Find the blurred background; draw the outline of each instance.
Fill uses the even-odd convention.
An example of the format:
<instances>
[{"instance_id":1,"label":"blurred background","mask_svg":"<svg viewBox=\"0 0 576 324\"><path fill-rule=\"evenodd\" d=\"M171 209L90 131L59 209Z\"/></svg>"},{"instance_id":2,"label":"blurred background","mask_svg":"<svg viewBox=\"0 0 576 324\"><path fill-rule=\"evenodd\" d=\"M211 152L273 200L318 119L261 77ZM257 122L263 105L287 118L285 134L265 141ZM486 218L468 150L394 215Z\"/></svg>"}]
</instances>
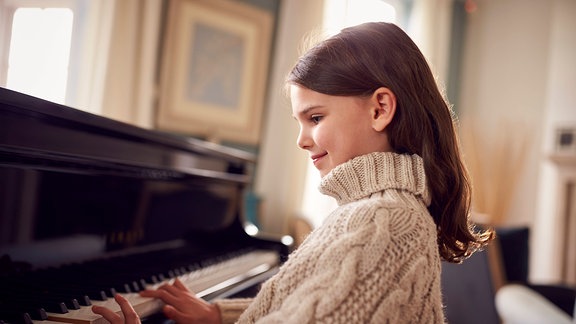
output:
<instances>
[{"instance_id":1,"label":"blurred background","mask_svg":"<svg viewBox=\"0 0 576 324\"><path fill-rule=\"evenodd\" d=\"M318 174L309 163L307 155L296 147L297 125L291 117L290 104L283 91L284 77L300 54L305 40L321 38L334 33L344 27L367 21L395 22L412 37L426 56L457 116L464 154L474 182L474 220L479 223L502 227L528 227L530 231L530 281L535 282L565 282L576 285L576 76L576 0L225 0L213 2L259 12L269 18L270 43L256 54L264 58L254 69L264 72L263 90L255 99L262 107L249 116L258 139L251 141L226 140L182 128L176 130L163 127L159 119L168 95L167 85L171 80L165 69L187 69L176 65L170 51L177 28L172 22L179 18L170 8L176 0L0 0L0 86L19 91L138 126L197 137L253 152L258 158L252 192L259 202L257 222L267 232L283 234L290 232L295 218L305 220L316 227L333 207L333 202L317 193Z\"/></svg>"}]
</instances>

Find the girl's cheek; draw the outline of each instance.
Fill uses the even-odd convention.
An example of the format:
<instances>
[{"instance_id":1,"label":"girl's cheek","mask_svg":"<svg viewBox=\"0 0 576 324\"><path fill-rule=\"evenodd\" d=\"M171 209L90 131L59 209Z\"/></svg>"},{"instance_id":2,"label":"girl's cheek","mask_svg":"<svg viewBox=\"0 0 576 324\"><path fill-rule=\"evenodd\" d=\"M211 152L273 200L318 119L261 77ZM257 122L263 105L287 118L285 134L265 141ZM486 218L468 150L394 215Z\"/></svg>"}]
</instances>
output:
<instances>
[{"instance_id":1,"label":"girl's cheek","mask_svg":"<svg viewBox=\"0 0 576 324\"><path fill-rule=\"evenodd\" d=\"M319 127L314 130L313 137L314 141L318 146L323 147L325 143L326 145L327 140L325 132L323 131L321 127Z\"/></svg>"}]
</instances>

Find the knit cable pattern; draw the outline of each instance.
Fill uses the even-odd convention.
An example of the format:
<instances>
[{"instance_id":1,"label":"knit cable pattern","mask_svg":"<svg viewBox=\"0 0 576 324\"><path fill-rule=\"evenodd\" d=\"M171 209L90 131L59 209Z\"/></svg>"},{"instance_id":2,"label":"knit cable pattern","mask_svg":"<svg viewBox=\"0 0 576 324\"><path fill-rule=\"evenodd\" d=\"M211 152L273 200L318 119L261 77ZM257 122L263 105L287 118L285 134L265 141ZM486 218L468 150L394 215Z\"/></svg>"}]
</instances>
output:
<instances>
[{"instance_id":1,"label":"knit cable pattern","mask_svg":"<svg viewBox=\"0 0 576 324\"><path fill-rule=\"evenodd\" d=\"M340 205L326 220L322 226L313 231L282 267L277 275L264 284L260 292L239 319L239 323L438 323L444 322L440 290L440 258L437 250L435 225L426 208L428 201L421 159L416 156L404 156L391 153L373 153L352 160L336 168L322 180L321 190L337 199ZM223 314L227 311L221 306Z\"/></svg>"}]
</instances>

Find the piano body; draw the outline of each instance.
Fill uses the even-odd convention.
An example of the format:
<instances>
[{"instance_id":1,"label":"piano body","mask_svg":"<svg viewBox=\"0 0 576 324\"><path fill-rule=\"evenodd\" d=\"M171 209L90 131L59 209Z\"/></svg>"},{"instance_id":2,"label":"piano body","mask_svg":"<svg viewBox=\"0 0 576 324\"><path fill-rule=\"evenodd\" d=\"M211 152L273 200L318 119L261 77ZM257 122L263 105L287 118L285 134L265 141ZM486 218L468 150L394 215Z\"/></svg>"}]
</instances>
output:
<instances>
[{"instance_id":1,"label":"piano body","mask_svg":"<svg viewBox=\"0 0 576 324\"><path fill-rule=\"evenodd\" d=\"M244 194L251 181L254 159L251 154L180 136L147 130L5 89L0 87L0 323L51 323L55 322L100 323L104 320L91 312L90 305L100 304L119 309L111 298L114 293L122 293L131 300L140 316L148 323L162 321L160 301L141 297L136 292L179 278L201 297L210 300L223 297L252 295L260 283L274 274L290 248L273 238L260 238L245 232Z\"/></svg>"}]
</instances>

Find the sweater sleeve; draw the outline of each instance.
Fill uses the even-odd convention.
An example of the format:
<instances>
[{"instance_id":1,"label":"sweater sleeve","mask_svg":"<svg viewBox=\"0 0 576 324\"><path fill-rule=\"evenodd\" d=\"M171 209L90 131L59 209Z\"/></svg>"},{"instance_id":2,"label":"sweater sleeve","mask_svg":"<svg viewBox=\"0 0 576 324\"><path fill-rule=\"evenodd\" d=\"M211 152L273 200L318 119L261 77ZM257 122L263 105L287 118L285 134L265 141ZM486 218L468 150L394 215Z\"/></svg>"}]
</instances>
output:
<instances>
[{"instance_id":1,"label":"sweater sleeve","mask_svg":"<svg viewBox=\"0 0 576 324\"><path fill-rule=\"evenodd\" d=\"M240 298L238 299L221 299L214 302L219 308L222 321L222 324L231 324L236 322L240 316L246 309L252 301L254 299L248 298Z\"/></svg>"},{"instance_id":2,"label":"sweater sleeve","mask_svg":"<svg viewBox=\"0 0 576 324\"><path fill-rule=\"evenodd\" d=\"M329 241L317 242L323 246L321 253L315 261L305 257L294 261L275 282L268 283L255 302L242 317L240 322L277 323L418 323L441 323L443 319L440 295L434 292L439 292L439 264L434 227L422 219L429 216L402 208L370 208L371 210L355 210L354 213L365 213L365 217L356 217L358 224L348 223L349 228L342 234ZM278 291L289 291L277 307L260 314L249 314L260 304L270 303L262 298L271 300ZM299 262L314 262L303 266ZM301 269L312 269L308 272Z\"/></svg>"}]
</instances>

